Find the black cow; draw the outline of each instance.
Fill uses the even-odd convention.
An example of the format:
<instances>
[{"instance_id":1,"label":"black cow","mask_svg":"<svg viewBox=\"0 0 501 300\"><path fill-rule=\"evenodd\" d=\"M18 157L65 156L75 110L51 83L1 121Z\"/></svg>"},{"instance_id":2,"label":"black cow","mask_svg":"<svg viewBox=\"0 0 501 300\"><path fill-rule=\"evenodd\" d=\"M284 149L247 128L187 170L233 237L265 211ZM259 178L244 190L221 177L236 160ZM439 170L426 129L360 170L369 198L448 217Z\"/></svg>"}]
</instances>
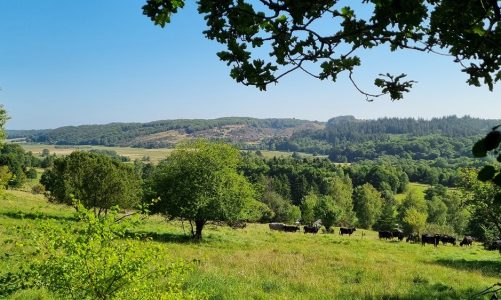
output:
<instances>
[{"instance_id":1,"label":"black cow","mask_svg":"<svg viewBox=\"0 0 501 300\"><path fill-rule=\"evenodd\" d=\"M299 226L291 225L284 225L283 230L285 232L295 232L300 230Z\"/></svg>"},{"instance_id":2,"label":"black cow","mask_svg":"<svg viewBox=\"0 0 501 300\"><path fill-rule=\"evenodd\" d=\"M448 243L449 243L455 246L456 244L456 238L455 238L451 236L446 235L442 235L440 238L440 239L444 246L445 245Z\"/></svg>"},{"instance_id":3,"label":"black cow","mask_svg":"<svg viewBox=\"0 0 501 300\"><path fill-rule=\"evenodd\" d=\"M438 246L440 239L440 235L436 234L434 235L424 234L423 236L422 234L421 241L423 247L426 244L432 244L436 247Z\"/></svg>"},{"instance_id":4,"label":"black cow","mask_svg":"<svg viewBox=\"0 0 501 300\"><path fill-rule=\"evenodd\" d=\"M420 241L419 236L418 234L409 234L407 238L406 237L406 242L416 242L416 243Z\"/></svg>"},{"instance_id":5,"label":"black cow","mask_svg":"<svg viewBox=\"0 0 501 300\"><path fill-rule=\"evenodd\" d=\"M501 253L501 239L497 238L489 242L484 243L484 248L487 250L499 250Z\"/></svg>"},{"instance_id":6,"label":"black cow","mask_svg":"<svg viewBox=\"0 0 501 300\"><path fill-rule=\"evenodd\" d=\"M393 237L392 232L388 231L379 231L378 233L379 239L385 238L386 239L391 239Z\"/></svg>"},{"instance_id":7,"label":"black cow","mask_svg":"<svg viewBox=\"0 0 501 300\"><path fill-rule=\"evenodd\" d=\"M355 227L351 228L345 228L341 227L339 233L341 235L348 234L350 237L356 230L356 228Z\"/></svg>"},{"instance_id":8,"label":"black cow","mask_svg":"<svg viewBox=\"0 0 501 300\"><path fill-rule=\"evenodd\" d=\"M305 235L307 233L311 233L315 234L319 232L320 227L314 226L305 226L303 227Z\"/></svg>"},{"instance_id":9,"label":"black cow","mask_svg":"<svg viewBox=\"0 0 501 300\"><path fill-rule=\"evenodd\" d=\"M399 241L402 241L404 237L404 234L402 230L398 229L397 229L392 232L392 237L398 238Z\"/></svg>"},{"instance_id":10,"label":"black cow","mask_svg":"<svg viewBox=\"0 0 501 300\"><path fill-rule=\"evenodd\" d=\"M471 246L473 242L473 238L470 236L465 236L461 242L460 243L461 248L463 245L467 246Z\"/></svg>"}]
</instances>

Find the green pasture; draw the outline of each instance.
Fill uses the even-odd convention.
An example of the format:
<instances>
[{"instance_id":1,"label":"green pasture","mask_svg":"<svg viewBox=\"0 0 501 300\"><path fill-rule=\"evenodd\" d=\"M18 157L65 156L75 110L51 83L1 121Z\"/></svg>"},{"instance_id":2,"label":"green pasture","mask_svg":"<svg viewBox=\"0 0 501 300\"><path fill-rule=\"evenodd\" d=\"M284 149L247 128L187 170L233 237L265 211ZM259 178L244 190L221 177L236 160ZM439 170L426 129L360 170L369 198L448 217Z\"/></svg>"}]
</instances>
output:
<instances>
[{"instance_id":1,"label":"green pasture","mask_svg":"<svg viewBox=\"0 0 501 300\"><path fill-rule=\"evenodd\" d=\"M357 230L351 237L334 234L320 234L287 233L270 231L266 224L250 224L244 229L234 229L210 225L204 230L203 242L194 242L187 237L188 223L166 222L162 216L151 216L141 225L132 229L152 239L144 245L160 245L170 259L181 258L194 266L184 288L206 293L210 299L466 299L474 293L501 281L501 257L500 253L485 251L479 243L470 248L462 248L458 246L424 246L402 242L378 240L376 231ZM17 270L20 265L27 263L30 246L30 231L36 230L44 221L71 227L73 210L69 207L51 204L42 196L20 191L6 190L0 197L0 273ZM51 298L47 291L28 291L12 295L16 299ZM149 278L146 280L160 280L160 278Z\"/></svg>"}]
</instances>

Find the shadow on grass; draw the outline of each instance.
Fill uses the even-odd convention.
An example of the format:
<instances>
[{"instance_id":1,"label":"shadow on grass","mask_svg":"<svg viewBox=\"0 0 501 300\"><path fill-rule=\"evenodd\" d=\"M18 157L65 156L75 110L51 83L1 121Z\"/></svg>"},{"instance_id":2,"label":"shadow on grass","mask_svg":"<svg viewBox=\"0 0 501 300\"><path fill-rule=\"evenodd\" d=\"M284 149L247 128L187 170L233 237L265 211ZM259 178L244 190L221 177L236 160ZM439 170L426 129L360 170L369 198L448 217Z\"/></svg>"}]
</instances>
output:
<instances>
[{"instance_id":1,"label":"shadow on grass","mask_svg":"<svg viewBox=\"0 0 501 300\"><path fill-rule=\"evenodd\" d=\"M435 263L448 267L462 270L473 271L478 271L482 272L485 276L500 276L501 272L501 261L472 260L458 259L459 260L447 259L439 259L434 262Z\"/></svg>"},{"instance_id":2,"label":"shadow on grass","mask_svg":"<svg viewBox=\"0 0 501 300\"><path fill-rule=\"evenodd\" d=\"M4 216L9 218L20 219L28 219L32 220L43 219L62 220L73 221L78 220L73 216L66 216L47 214L40 212L24 212L18 211L16 212L0 212L0 216Z\"/></svg>"},{"instance_id":3,"label":"shadow on grass","mask_svg":"<svg viewBox=\"0 0 501 300\"><path fill-rule=\"evenodd\" d=\"M160 242L171 243L197 243L204 242L204 239L200 240L195 239L188 235L182 234L171 233L163 232L164 233L152 232L140 231L138 232L131 232L127 235L130 237L138 237L142 239L150 239L154 241Z\"/></svg>"},{"instance_id":4,"label":"shadow on grass","mask_svg":"<svg viewBox=\"0 0 501 300\"><path fill-rule=\"evenodd\" d=\"M390 295L388 294L375 297L368 297L364 298L365 300L374 299L398 300L433 299L455 299L453 300L462 299L472 299L471 296L479 292L470 288L468 289L456 290L451 287L441 283L436 283L432 284L427 282L414 282L414 286L407 293L403 295ZM475 299L485 299L483 298L472 298Z\"/></svg>"}]
</instances>

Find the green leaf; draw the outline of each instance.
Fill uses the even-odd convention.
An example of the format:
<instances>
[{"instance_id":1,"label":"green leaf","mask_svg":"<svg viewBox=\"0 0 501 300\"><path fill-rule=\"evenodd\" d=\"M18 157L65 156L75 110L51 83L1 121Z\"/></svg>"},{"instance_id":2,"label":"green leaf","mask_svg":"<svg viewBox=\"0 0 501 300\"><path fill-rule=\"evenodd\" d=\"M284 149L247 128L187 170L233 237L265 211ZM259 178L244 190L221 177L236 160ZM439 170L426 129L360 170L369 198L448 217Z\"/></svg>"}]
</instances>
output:
<instances>
[{"instance_id":1,"label":"green leaf","mask_svg":"<svg viewBox=\"0 0 501 300\"><path fill-rule=\"evenodd\" d=\"M487 155L487 151L485 147L484 140L484 139L477 141L474 145L472 149L472 153L474 157L484 157Z\"/></svg>"},{"instance_id":2,"label":"green leaf","mask_svg":"<svg viewBox=\"0 0 501 300\"><path fill-rule=\"evenodd\" d=\"M496 172L495 168L493 166L489 165L485 166L484 166L480 172L478 174L478 178L480 181L484 181L484 182L492 179L494 176Z\"/></svg>"}]
</instances>

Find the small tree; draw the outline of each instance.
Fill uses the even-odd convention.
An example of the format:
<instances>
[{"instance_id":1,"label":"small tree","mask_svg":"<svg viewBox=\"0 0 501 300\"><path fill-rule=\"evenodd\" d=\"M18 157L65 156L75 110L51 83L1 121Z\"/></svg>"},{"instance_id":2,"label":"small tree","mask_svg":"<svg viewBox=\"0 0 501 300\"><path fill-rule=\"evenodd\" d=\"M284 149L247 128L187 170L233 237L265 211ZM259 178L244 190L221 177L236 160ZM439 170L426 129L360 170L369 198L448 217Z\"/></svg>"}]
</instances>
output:
<instances>
[{"instance_id":1,"label":"small tree","mask_svg":"<svg viewBox=\"0 0 501 300\"><path fill-rule=\"evenodd\" d=\"M207 221L228 221L233 222L242 218L242 213L248 202L253 200L253 189L245 177L237 172L237 167L241 160L239 150L229 145L221 143L213 143L202 140L196 140L177 147L168 158L159 164L154 175L156 192L160 198L154 209L171 217L177 217L189 220L192 225L192 235L199 240L202 236L202 231ZM193 222L196 227L193 231Z\"/></svg>"},{"instance_id":2,"label":"small tree","mask_svg":"<svg viewBox=\"0 0 501 300\"><path fill-rule=\"evenodd\" d=\"M361 186L360 186L355 189L353 198L355 211L358 219L358 224L363 228L370 229L375 222L377 221L381 214L383 205L383 200L380 192L375 189L371 184L367 183Z\"/></svg>"},{"instance_id":3,"label":"small tree","mask_svg":"<svg viewBox=\"0 0 501 300\"><path fill-rule=\"evenodd\" d=\"M422 233L426 225L427 214L423 212L421 212L415 208L411 208L405 212L405 215L403 219L404 228L406 232L414 233L418 233L418 234Z\"/></svg>"},{"instance_id":4,"label":"small tree","mask_svg":"<svg viewBox=\"0 0 501 300\"><path fill-rule=\"evenodd\" d=\"M305 224L310 225L314 222L316 218L315 213L315 209L318 204L319 200L319 199L318 195L313 192L311 192L303 198L301 202L301 207L300 205L301 211L302 223Z\"/></svg>"},{"instance_id":5,"label":"small tree","mask_svg":"<svg viewBox=\"0 0 501 300\"><path fill-rule=\"evenodd\" d=\"M316 210L315 214L317 218L321 219L324 226L327 232L331 232L331 227L335 225L338 221L342 213L341 209L336 206L334 199L330 196L324 196L319 198L318 204L315 209Z\"/></svg>"},{"instance_id":6,"label":"small tree","mask_svg":"<svg viewBox=\"0 0 501 300\"><path fill-rule=\"evenodd\" d=\"M40 181L49 193L47 194L50 201L72 205L74 197L79 199L85 208L93 208L96 215L106 214L109 208L117 205L123 208L132 208L136 206L140 203L141 195L141 181L134 171L133 167L112 159L112 158L99 154L77 151L66 157L56 159L53 168L44 172Z\"/></svg>"}]
</instances>

